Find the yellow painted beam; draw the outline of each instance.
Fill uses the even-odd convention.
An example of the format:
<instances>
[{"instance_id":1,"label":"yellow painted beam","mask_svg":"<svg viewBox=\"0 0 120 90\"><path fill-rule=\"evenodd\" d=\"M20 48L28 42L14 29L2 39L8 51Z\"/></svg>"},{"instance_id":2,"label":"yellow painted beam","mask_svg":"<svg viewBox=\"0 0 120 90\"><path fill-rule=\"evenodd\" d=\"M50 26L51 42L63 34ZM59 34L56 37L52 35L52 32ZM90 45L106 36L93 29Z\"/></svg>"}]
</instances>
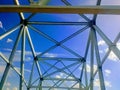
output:
<instances>
[{"instance_id":1,"label":"yellow painted beam","mask_svg":"<svg viewBox=\"0 0 120 90\"><path fill-rule=\"evenodd\" d=\"M17 5L0 5L0 12L24 12L39 13L59 13L63 14L61 13L71 14L69 13L74 14L78 14L76 13L83 14L120 14L120 6L47 6L31 5L32 6L24 5L19 6Z\"/></svg>"}]
</instances>

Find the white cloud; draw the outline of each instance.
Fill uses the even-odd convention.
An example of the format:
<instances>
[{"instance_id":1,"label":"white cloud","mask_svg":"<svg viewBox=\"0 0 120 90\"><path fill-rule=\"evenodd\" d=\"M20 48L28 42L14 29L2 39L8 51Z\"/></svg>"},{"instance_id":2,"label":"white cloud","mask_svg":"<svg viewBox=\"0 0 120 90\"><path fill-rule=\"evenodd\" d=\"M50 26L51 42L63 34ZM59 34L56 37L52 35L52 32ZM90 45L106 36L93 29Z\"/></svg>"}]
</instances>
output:
<instances>
[{"instance_id":1,"label":"white cloud","mask_svg":"<svg viewBox=\"0 0 120 90\"><path fill-rule=\"evenodd\" d=\"M87 64L86 66L87 72L90 72L90 65Z\"/></svg>"},{"instance_id":2,"label":"white cloud","mask_svg":"<svg viewBox=\"0 0 120 90\"><path fill-rule=\"evenodd\" d=\"M49 53L44 54L45 57L57 57L57 54Z\"/></svg>"},{"instance_id":3,"label":"white cloud","mask_svg":"<svg viewBox=\"0 0 120 90\"><path fill-rule=\"evenodd\" d=\"M98 42L99 47L100 46L105 45L105 41L101 40L99 41Z\"/></svg>"},{"instance_id":4,"label":"white cloud","mask_svg":"<svg viewBox=\"0 0 120 90\"><path fill-rule=\"evenodd\" d=\"M114 61L118 61L119 60L115 54L111 51L108 57L108 59Z\"/></svg>"},{"instance_id":5,"label":"white cloud","mask_svg":"<svg viewBox=\"0 0 120 90\"><path fill-rule=\"evenodd\" d=\"M118 61L119 60L117 56L115 55L113 51L111 51L108 57L108 59L114 61ZM120 42L116 44L117 48L120 49ZM107 52L109 49L107 48L103 51Z\"/></svg>"},{"instance_id":6,"label":"white cloud","mask_svg":"<svg viewBox=\"0 0 120 90\"><path fill-rule=\"evenodd\" d=\"M0 65L0 75L3 74L5 69L6 65ZM8 74L8 77L10 77L14 75L13 72L13 70L11 69Z\"/></svg>"},{"instance_id":7,"label":"white cloud","mask_svg":"<svg viewBox=\"0 0 120 90\"><path fill-rule=\"evenodd\" d=\"M32 71L29 69L24 68L26 69L23 70L29 73ZM15 70L16 68L19 72L20 70L20 68L19 67L15 67Z\"/></svg>"},{"instance_id":8,"label":"white cloud","mask_svg":"<svg viewBox=\"0 0 120 90\"><path fill-rule=\"evenodd\" d=\"M68 79L72 79L74 78L70 76L68 77L69 76L64 73L60 73L58 74L54 77L59 78L66 78L67 77Z\"/></svg>"},{"instance_id":9,"label":"white cloud","mask_svg":"<svg viewBox=\"0 0 120 90\"><path fill-rule=\"evenodd\" d=\"M9 48L4 48L4 50L11 52L13 50Z\"/></svg>"},{"instance_id":10,"label":"white cloud","mask_svg":"<svg viewBox=\"0 0 120 90\"><path fill-rule=\"evenodd\" d=\"M99 53L104 53L104 51L103 50L99 50Z\"/></svg>"},{"instance_id":11,"label":"white cloud","mask_svg":"<svg viewBox=\"0 0 120 90\"><path fill-rule=\"evenodd\" d=\"M111 70L105 69L105 75L108 76L111 74Z\"/></svg>"},{"instance_id":12,"label":"white cloud","mask_svg":"<svg viewBox=\"0 0 120 90\"><path fill-rule=\"evenodd\" d=\"M6 88L6 90L11 90L8 88Z\"/></svg>"},{"instance_id":13,"label":"white cloud","mask_svg":"<svg viewBox=\"0 0 120 90\"><path fill-rule=\"evenodd\" d=\"M30 57L25 57L25 61L31 61L33 59Z\"/></svg>"},{"instance_id":14,"label":"white cloud","mask_svg":"<svg viewBox=\"0 0 120 90\"><path fill-rule=\"evenodd\" d=\"M31 73L31 70L29 69L24 69L26 72Z\"/></svg>"},{"instance_id":15,"label":"white cloud","mask_svg":"<svg viewBox=\"0 0 120 90\"><path fill-rule=\"evenodd\" d=\"M96 87L100 87L100 80L99 79L95 79L94 82L94 86ZM107 81L105 81L105 86L108 87L112 87L111 82Z\"/></svg>"},{"instance_id":16,"label":"white cloud","mask_svg":"<svg viewBox=\"0 0 120 90\"><path fill-rule=\"evenodd\" d=\"M107 81L105 81L105 86L108 87L112 87L111 82Z\"/></svg>"},{"instance_id":17,"label":"white cloud","mask_svg":"<svg viewBox=\"0 0 120 90\"><path fill-rule=\"evenodd\" d=\"M32 51L27 51L26 49L25 54L28 55L32 55ZM10 52L12 51L12 49L8 48L3 49ZM16 50L17 53L21 53L21 50ZM41 52L36 52L39 53Z\"/></svg>"},{"instance_id":18,"label":"white cloud","mask_svg":"<svg viewBox=\"0 0 120 90\"><path fill-rule=\"evenodd\" d=\"M90 70L91 68L89 64L87 64L86 67L88 73L92 72ZM94 73L97 69L97 65L93 65L94 71Z\"/></svg>"},{"instance_id":19,"label":"white cloud","mask_svg":"<svg viewBox=\"0 0 120 90\"><path fill-rule=\"evenodd\" d=\"M14 87L13 90L18 90L17 87Z\"/></svg>"},{"instance_id":20,"label":"white cloud","mask_svg":"<svg viewBox=\"0 0 120 90\"><path fill-rule=\"evenodd\" d=\"M57 57L57 54L51 53L45 53L44 56L47 57ZM32 51L25 51L25 54L28 55L32 55ZM17 50L16 52L21 53L21 50ZM42 53L40 52L36 52L37 55Z\"/></svg>"},{"instance_id":21,"label":"white cloud","mask_svg":"<svg viewBox=\"0 0 120 90\"><path fill-rule=\"evenodd\" d=\"M5 69L5 65L0 65L0 74L4 72Z\"/></svg>"},{"instance_id":22,"label":"white cloud","mask_svg":"<svg viewBox=\"0 0 120 90\"><path fill-rule=\"evenodd\" d=\"M3 26L3 24L1 20L0 22L0 28L4 31L6 32L6 30Z\"/></svg>"},{"instance_id":23,"label":"white cloud","mask_svg":"<svg viewBox=\"0 0 120 90\"><path fill-rule=\"evenodd\" d=\"M0 28L3 28L3 25L1 21L0 22Z\"/></svg>"},{"instance_id":24,"label":"white cloud","mask_svg":"<svg viewBox=\"0 0 120 90\"><path fill-rule=\"evenodd\" d=\"M114 61L118 61L119 60L117 56L115 55L113 51L112 50L108 56L108 59ZM102 50L99 50L100 53L104 53L108 52L109 48L106 48ZM98 43L98 45L104 45L106 43L102 40L101 39ZM120 43L119 41L116 45L119 50L120 50Z\"/></svg>"},{"instance_id":25,"label":"white cloud","mask_svg":"<svg viewBox=\"0 0 120 90\"><path fill-rule=\"evenodd\" d=\"M79 88L79 83L78 83L73 87L75 88Z\"/></svg>"},{"instance_id":26,"label":"white cloud","mask_svg":"<svg viewBox=\"0 0 120 90\"><path fill-rule=\"evenodd\" d=\"M67 76L63 73L60 73L54 77L59 78L63 78Z\"/></svg>"},{"instance_id":27,"label":"white cloud","mask_svg":"<svg viewBox=\"0 0 120 90\"><path fill-rule=\"evenodd\" d=\"M110 74L111 74L111 70L106 69L105 72L105 73Z\"/></svg>"},{"instance_id":28,"label":"white cloud","mask_svg":"<svg viewBox=\"0 0 120 90\"><path fill-rule=\"evenodd\" d=\"M58 55L59 54L51 53L45 53L44 56L47 57L57 57ZM25 53L26 55L30 55L31 56L32 55L32 51L27 51L26 49ZM11 53L12 49L7 48L3 50L10 51ZM18 50L15 52L20 53L21 53L21 50ZM37 55L41 54L41 52L36 52Z\"/></svg>"},{"instance_id":29,"label":"white cloud","mask_svg":"<svg viewBox=\"0 0 120 90\"><path fill-rule=\"evenodd\" d=\"M9 43L13 42L13 40L9 38L8 38L6 42Z\"/></svg>"},{"instance_id":30,"label":"white cloud","mask_svg":"<svg viewBox=\"0 0 120 90\"><path fill-rule=\"evenodd\" d=\"M107 48L103 50L106 52L108 52L109 49Z\"/></svg>"},{"instance_id":31,"label":"white cloud","mask_svg":"<svg viewBox=\"0 0 120 90\"><path fill-rule=\"evenodd\" d=\"M116 44L118 49L120 50L120 42L119 42Z\"/></svg>"},{"instance_id":32,"label":"white cloud","mask_svg":"<svg viewBox=\"0 0 120 90\"><path fill-rule=\"evenodd\" d=\"M56 75L56 78L63 78L59 75Z\"/></svg>"},{"instance_id":33,"label":"white cloud","mask_svg":"<svg viewBox=\"0 0 120 90\"><path fill-rule=\"evenodd\" d=\"M32 54L32 51L27 51L26 49L25 53L26 57L25 56L25 61L29 61L32 60L32 56L31 58ZM16 50L15 58L14 61L20 61L20 59L21 55L20 57L21 50ZM58 55L59 54L51 53L46 53L42 56L47 57L57 57ZM12 50L13 49L5 48L4 50L11 52ZM5 53L6 56L9 57L9 53ZM36 52L37 55L41 54L41 52Z\"/></svg>"},{"instance_id":34,"label":"white cloud","mask_svg":"<svg viewBox=\"0 0 120 90\"><path fill-rule=\"evenodd\" d=\"M25 54L28 55L32 55L32 51L25 51ZM18 50L15 52L20 53L21 53L21 50Z\"/></svg>"},{"instance_id":35,"label":"white cloud","mask_svg":"<svg viewBox=\"0 0 120 90\"><path fill-rule=\"evenodd\" d=\"M13 62L19 62L21 57L21 53L20 55L21 51L19 50L17 50L15 54ZM31 51L26 51L25 54L26 54L25 57L25 61L29 61L32 60L32 56L31 58L32 54ZM5 48L7 49L3 49L7 51L8 52L4 52L4 54L8 59L10 54L10 53L12 50L13 49Z\"/></svg>"},{"instance_id":36,"label":"white cloud","mask_svg":"<svg viewBox=\"0 0 120 90\"><path fill-rule=\"evenodd\" d=\"M8 82L4 85L7 86L8 86L8 87L12 85Z\"/></svg>"},{"instance_id":37,"label":"white cloud","mask_svg":"<svg viewBox=\"0 0 120 90\"><path fill-rule=\"evenodd\" d=\"M99 79L95 79L94 82L94 86L99 87L100 86L100 82Z\"/></svg>"}]
</instances>

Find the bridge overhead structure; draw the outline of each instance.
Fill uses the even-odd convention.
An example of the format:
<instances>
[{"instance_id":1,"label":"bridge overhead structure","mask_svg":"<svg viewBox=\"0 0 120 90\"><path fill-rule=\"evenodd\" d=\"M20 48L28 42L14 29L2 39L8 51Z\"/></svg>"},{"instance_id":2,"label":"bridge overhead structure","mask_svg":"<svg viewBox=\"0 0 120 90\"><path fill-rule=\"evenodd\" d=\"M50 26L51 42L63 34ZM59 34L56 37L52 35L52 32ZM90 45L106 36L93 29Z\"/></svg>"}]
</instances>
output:
<instances>
[{"instance_id":1,"label":"bridge overhead structure","mask_svg":"<svg viewBox=\"0 0 120 90\"><path fill-rule=\"evenodd\" d=\"M0 77L1 79L0 86L0 90L7 90L8 88L11 90L13 89L9 86L16 86L14 90L18 89L19 90L95 90L99 89L102 90L106 90L107 86L105 78L104 70L103 66L106 61L108 61L108 57L112 51L120 61L120 51L117 45L120 39L120 34L119 30L116 37L115 35L115 40L111 40L97 24L98 14L107 15L116 15L120 14L120 6L101 6L101 0L94 0L95 5L79 6L72 6L72 0L59 0L61 6L52 5L53 0L42 0L38 1L30 0L13 0L12 4L6 5L2 4L0 7L0 11L4 19L4 15L11 15L12 21L10 21L11 25L8 25L8 29L4 29L1 22L1 27L4 32L0 34L0 55L1 65L0 69L3 69L2 73ZM104 43L108 49L103 55L101 52L99 40L102 40L102 44ZM7 17L5 23L7 22ZM88 1L90 0L85 0Z\"/></svg>"}]
</instances>

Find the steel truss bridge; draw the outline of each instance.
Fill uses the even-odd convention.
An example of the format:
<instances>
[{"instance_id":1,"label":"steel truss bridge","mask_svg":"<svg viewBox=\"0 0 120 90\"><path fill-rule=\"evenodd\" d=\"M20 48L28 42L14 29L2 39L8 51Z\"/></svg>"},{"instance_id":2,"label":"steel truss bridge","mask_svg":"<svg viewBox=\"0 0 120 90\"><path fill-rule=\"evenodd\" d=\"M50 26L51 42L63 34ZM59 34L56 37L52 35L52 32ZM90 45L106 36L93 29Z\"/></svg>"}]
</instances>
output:
<instances>
[{"instance_id":1,"label":"steel truss bridge","mask_svg":"<svg viewBox=\"0 0 120 90\"><path fill-rule=\"evenodd\" d=\"M20 19L20 23L16 26L15 26L1 35L0 34L0 38L1 42L4 38L6 38L13 33L17 31L18 31L18 33L11 51L9 57L6 57L3 52L0 51L0 56L1 60L4 60L6 64L5 69L1 78L0 86L0 90L4 90L5 84L9 74L10 69L12 69L19 77L20 78L19 83L19 90L94 90L94 81L96 76L98 77L99 81L100 90L106 90L105 82L104 80L103 69L102 67L104 64L111 51L120 59L120 50L116 47L116 43L120 40L120 33L119 31L118 35L114 41L113 43L96 24L96 19L99 13L100 14L120 14L120 6L100 6L101 0L98 0L96 5L94 6L73 6L66 0L61 0L61 3L63 3L67 6L49 6L45 5L47 4L49 0L42 0L39 2L35 2L31 0L28 0L30 4L31 5L20 5L19 0L14 0L14 1L16 5L0 5L0 12L9 12L18 13ZM77 25L83 27L78 30L70 35L66 37L62 40L58 41L48 34L45 33L40 30L37 26L38 25L46 25L53 26L51 25L73 26ZM78 14L80 18L84 19L86 21L84 22L69 22L48 21L48 22L29 20L34 17L37 13L42 14L40 13L59 14L62 16L64 14ZM89 32L87 41L85 45L84 56L81 55L64 44L73 38L85 32L87 29ZM38 54L35 49L36 48L33 42L34 40L32 36L31 35L31 30L41 36L53 43L55 44L44 51ZM26 47L30 46L31 56L33 59L31 65L30 72L28 81L26 81L25 72L25 66L24 68L26 53L27 53L26 48ZM71 54L75 56L75 57L62 57L56 56L54 57L44 56L49 53L49 51L53 50L58 47L59 47L63 49ZM99 48L98 43L98 38L97 40L98 35L102 38L108 47L109 49L103 57L100 56ZM20 55L20 65L19 69L14 66L13 63L15 58L14 58L17 51L17 46L21 46ZM87 68L87 62L91 63L90 64L90 72L88 75ZM92 19L88 18L85 14L93 14L93 18ZM30 13L30 15L26 18L23 13ZM94 68L94 64L96 62L97 67L96 71ZM34 73L35 71L36 69L36 73ZM79 43L78 41L76 44Z\"/></svg>"}]
</instances>

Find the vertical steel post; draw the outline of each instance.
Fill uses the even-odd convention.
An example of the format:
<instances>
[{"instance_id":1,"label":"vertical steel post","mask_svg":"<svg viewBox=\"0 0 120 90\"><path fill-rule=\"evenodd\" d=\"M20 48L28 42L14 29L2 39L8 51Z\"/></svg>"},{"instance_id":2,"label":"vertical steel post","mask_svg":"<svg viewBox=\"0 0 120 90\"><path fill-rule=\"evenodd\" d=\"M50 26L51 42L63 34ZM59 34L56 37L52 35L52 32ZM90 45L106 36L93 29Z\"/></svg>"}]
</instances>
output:
<instances>
[{"instance_id":1,"label":"vertical steel post","mask_svg":"<svg viewBox=\"0 0 120 90\"><path fill-rule=\"evenodd\" d=\"M26 28L26 33L28 40L32 53L32 54L35 59L36 56L34 48L30 34L28 30L28 28ZM30 90L32 80L34 67L35 63L35 61L33 59L33 63L30 75L28 86L28 90Z\"/></svg>"},{"instance_id":2,"label":"vertical steel post","mask_svg":"<svg viewBox=\"0 0 120 90\"><path fill-rule=\"evenodd\" d=\"M26 28L25 30L26 26L23 26L22 40L21 47L21 61L20 65L21 63L20 70L21 75L20 78L20 84L19 89L22 90L23 90L23 85L24 71L24 67L25 53L25 46L26 32Z\"/></svg>"},{"instance_id":3,"label":"vertical steel post","mask_svg":"<svg viewBox=\"0 0 120 90\"><path fill-rule=\"evenodd\" d=\"M93 35L94 33L91 27L91 49L90 62L90 72L91 70L90 75L90 90L93 90L93 80L94 82L93 78L94 68L94 42Z\"/></svg>"},{"instance_id":4,"label":"vertical steel post","mask_svg":"<svg viewBox=\"0 0 120 90\"><path fill-rule=\"evenodd\" d=\"M42 81L40 80L39 90L42 90Z\"/></svg>"},{"instance_id":5,"label":"vertical steel post","mask_svg":"<svg viewBox=\"0 0 120 90\"><path fill-rule=\"evenodd\" d=\"M96 32L97 31L93 30L93 35L95 48L96 57L98 69L99 78L100 82L100 86L101 90L107 90L105 89L104 76L103 75L101 61L99 51L97 40Z\"/></svg>"},{"instance_id":6,"label":"vertical steel post","mask_svg":"<svg viewBox=\"0 0 120 90\"><path fill-rule=\"evenodd\" d=\"M91 37L91 32L90 30L89 35L86 47L85 53L84 57L86 61L87 58L88 52L89 51L90 43L91 39L90 41ZM86 62L84 63L85 65L85 82L86 86L85 90L88 90L89 86L88 88L88 82L87 69Z\"/></svg>"},{"instance_id":7,"label":"vertical steel post","mask_svg":"<svg viewBox=\"0 0 120 90\"><path fill-rule=\"evenodd\" d=\"M31 38L30 34L28 30L29 29L26 29L27 33L28 40L30 45L31 49L34 59L36 58L37 59L36 56L33 44ZM41 78L42 78L42 74L39 64L37 60L36 60L32 61L36 64L38 72ZM30 80L30 82L32 78L31 76ZM32 71L31 74L33 73ZM30 83L29 82L29 84L30 84Z\"/></svg>"},{"instance_id":8,"label":"vertical steel post","mask_svg":"<svg viewBox=\"0 0 120 90\"><path fill-rule=\"evenodd\" d=\"M82 81L83 73L85 66L84 67L85 63L86 62L82 62L82 68L80 76L79 87L80 90L82 90L83 86L82 88Z\"/></svg>"}]
</instances>

